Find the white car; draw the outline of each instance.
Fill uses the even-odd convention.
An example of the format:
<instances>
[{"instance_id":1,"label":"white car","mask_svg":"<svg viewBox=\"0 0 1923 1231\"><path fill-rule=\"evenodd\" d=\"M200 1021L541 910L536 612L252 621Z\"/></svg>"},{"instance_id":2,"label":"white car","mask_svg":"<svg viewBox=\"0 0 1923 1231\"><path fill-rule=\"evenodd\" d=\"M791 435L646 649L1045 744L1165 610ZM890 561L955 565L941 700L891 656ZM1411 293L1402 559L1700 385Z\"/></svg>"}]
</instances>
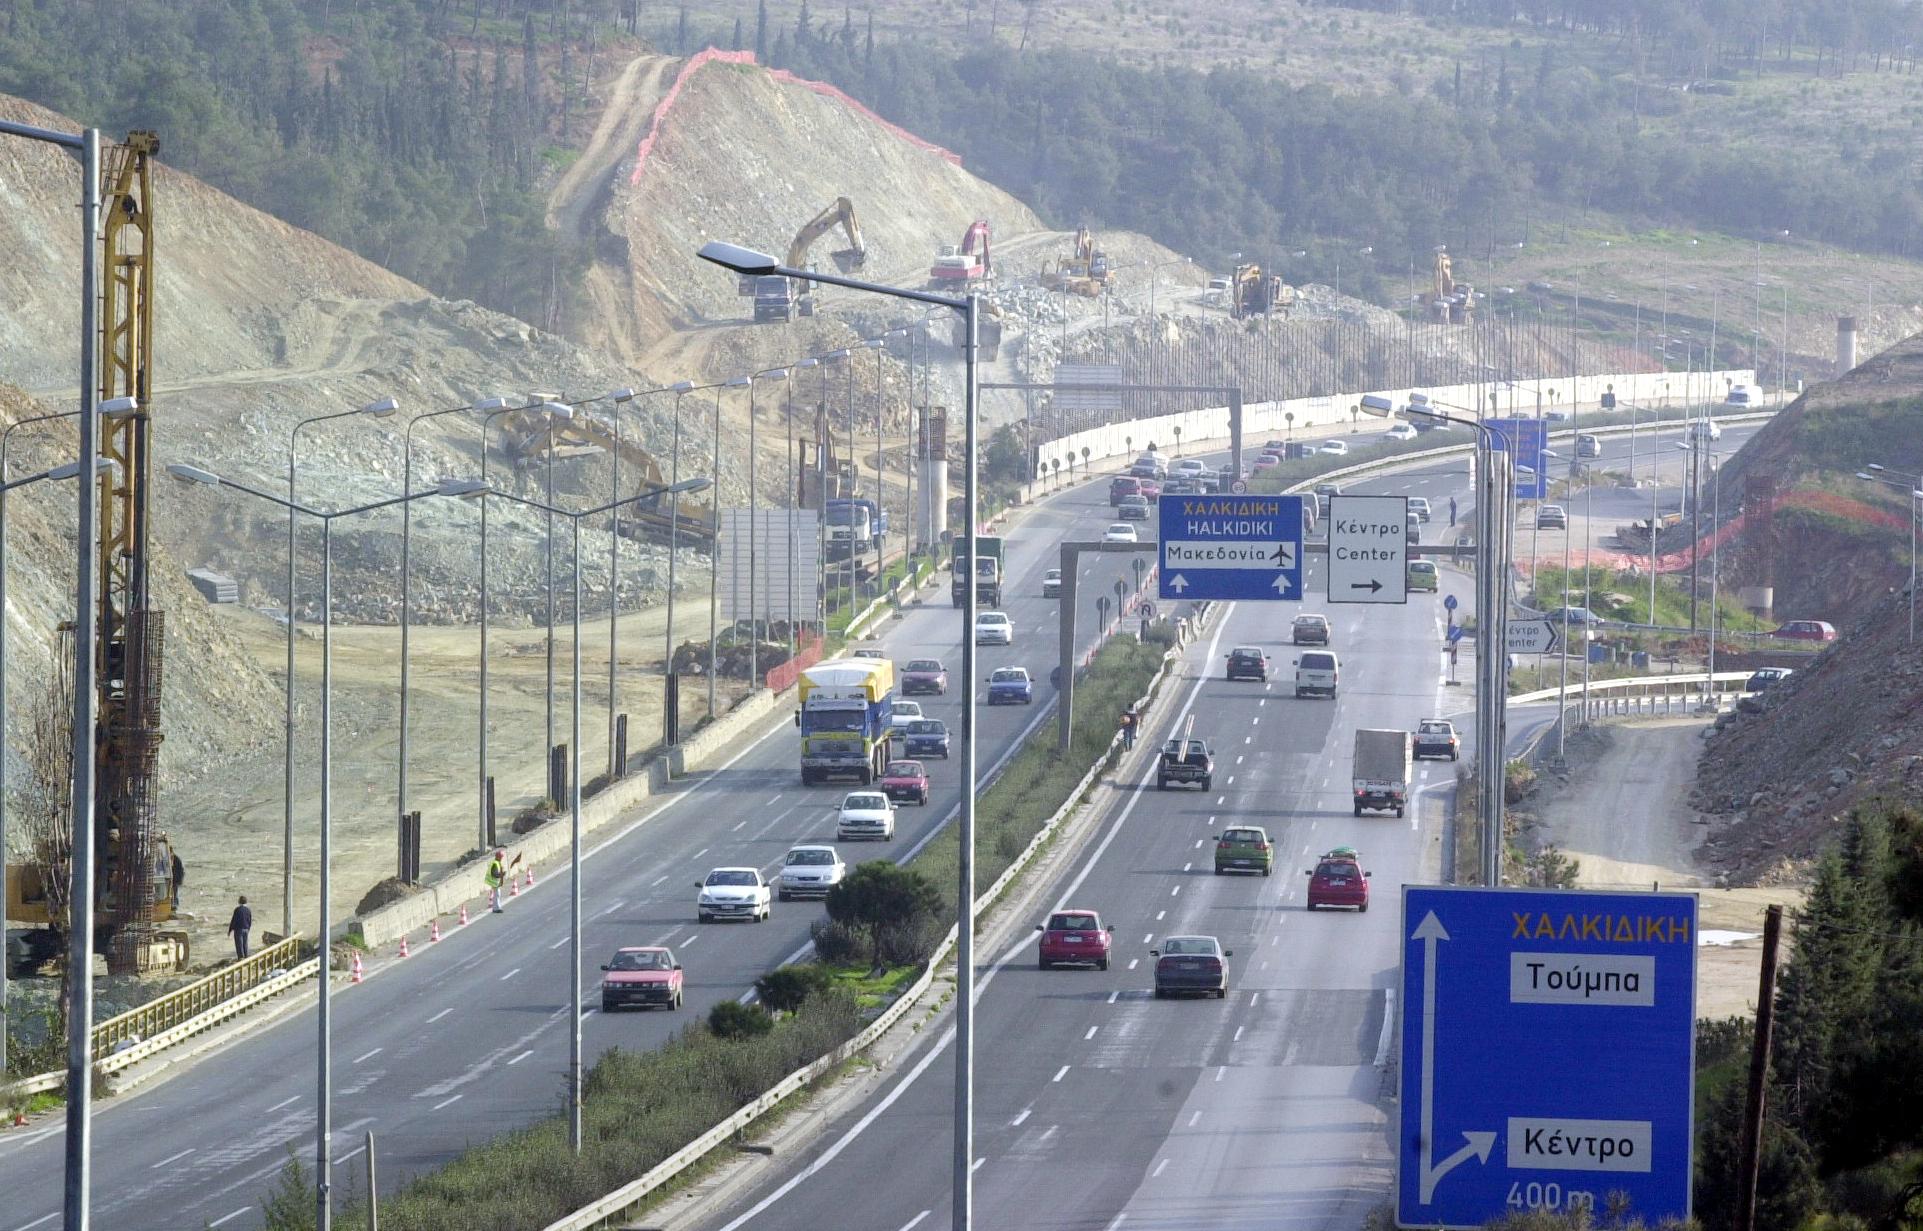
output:
<instances>
[{"instance_id":1,"label":"white car","mask_svg":"<svg viewBox=\"0 0 1923 1231\"><path fill-rule=\"evenodd\" d=\"M771 918L773 891L757 867L719 867L712 870L703 882L697 884L699 895L697 905L698 920L702 923L731 918L759 922Z\"/></svg>"},{"instance_id":2,"label":"white car","mask_svg":"<svg viewBox=\"0 0 1923 1231\"><path fill-rule=\"evenodd\" d=\"M1383 433L1385 438L1400 441L1415 440L1418 435L1417 429L1410 423L1405 422L1392 425Z\"/></svg>"},{"instance_id":3,"label":"white car","mask_svg":"<svg viewBox=\"0 0 1923 1231\"><path fill-rule=\"evenodd\" d=\"M837 817L836 840L871 839L892 841L895 833L895 807L884 792L863 790L849 793L842 802Z\"/></svg>"},{"instance_id":4,"label":"white car","mask_svg":"<svg viewBox=\"0 0 1923 1231\"><path fill-rule=\"evenodd\" d=\"M790 849L785 858L777 883L777 895L783 902L797 897L824 896L845 878L847 866L833 845L801 845Z\"/></svg>"},{"instance_id":5,"label":"white car","mask_svg":"<svg viewBox=\"0 0 1923 1231\"><path fill-rule=\"evenodd\" d=\"M1341 440L1327 440L1319 447L1318 452L1325 455L1340 456L1346 455L1349 451L1347 443Z\"/></svg>"},{"instance_id":6,"label":"white car","mask_svg":"<svg viewBox=\"0 0 1923 1231\"><path fill-rule=\"evenodd\" d=\"M1118 522L1110 525L1104 535L1104 541L1114 543L1135 543L1139 541L1135 528L1131 524L1124 522Z\"/></svg>"},{"instance_id":7,"label":"white car","mask_svg":"<svg viewBox=\"0 0 1923 1231\"><path fill-rule=\"evenodd\" d=\"M1407 507L1409 512L1417 514L1421 521L1426 523L1431 520L1432 512L1428 498L1415 496L1408 498Z\"/></svg>"},{"instance_id":8,"label":"white car","mask_svg":"<svg viewBox=\"0 0 1923 1231\"><path fill-rule=\"evenodd\" d=\"M1208 468L1202 460L1190 458L1178 462L1175 468L1175 474L1180 477L1193 477L1205 472Z\"/></svg>"},{"instance_id":9,"label":"white car","mask_svg":"<svg viewBox=\"0 0 1923 1231\"><path fill-rule=\"evenodd\" d=\"M898 699L892 703L892 728L898 730L910 723L925 718L919 702Z\"/></svg>"},{"instance_id":10,"label":"white car","mask_svg":"<svg viewBox=\"0 0 1923 1231\"><path fill-rule=\"evenodd\" d=\"M991 644L1012 645L1013 635L1013 624L1005 613L995 611L981 612L977 617L974 631L975 641L978 646Z\"/></svg>"},{"instance_id":11,"label":"white car","mask_svg":"<svg viewBox=\"0 0 1923 1231\"><path fill-rule=\"evenodd\" d=\"M1697 440L1706 439L1710 441L1718 441L1722 435L1720 426L1714 419L1704 418L1692 424L1688 432L1690 440Z\"/></svg>"}]
</instances>

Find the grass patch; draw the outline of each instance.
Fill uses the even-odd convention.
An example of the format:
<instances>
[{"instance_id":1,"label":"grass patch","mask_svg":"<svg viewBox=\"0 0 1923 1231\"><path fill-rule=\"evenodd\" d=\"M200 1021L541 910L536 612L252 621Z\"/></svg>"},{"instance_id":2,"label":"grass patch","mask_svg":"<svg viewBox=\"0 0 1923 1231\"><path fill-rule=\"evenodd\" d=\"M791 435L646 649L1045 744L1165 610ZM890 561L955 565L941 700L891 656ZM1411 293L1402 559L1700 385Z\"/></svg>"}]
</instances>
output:
<instances>
[{"instance_id":1,"label":"grass patch","mask_svg":"<svg viewBox=\"0 0 1923 1231\"><path fill-rule=\"evenodd\" d=\"M863 1010L880 1009L893 1002L920 974L920 965L905 965L890 967L879 975L874 974L868 963L864 962L837 964L828 967L835 987L851 996Z\"/></svg>"},{"instance_id":2,"label":"grass patch","mask_svg":"<svg viewBox=\"0 0 1923 1231\"><path fill-rule=\"evenodd\" d=\"M1585 570L1572 567L1567 574L1569 605L1586 607L1605 620L1689 627L1690 604L1686 573L1678 577L1658 576L1656 590L1655 620L1650 621L1649 576L1596 567ZM1768 631L1776 625L1753 616L1739 605L1734 587L1723 586L1717 596L1717 629L1735 633ZM1562 606L1566 572L1559 566L1545 565L1536 569L1533 596L1525 596L1526 604L1540 610L1554 610ZM1709 625L1710 607L1707 593L1698 602L1697 624L1706 631ZM1571 640L1579 640L1579 630L1572 625ZM1708 563L1706 558L1702 572L1707 583Z\"/></svg>"}]
</instances>

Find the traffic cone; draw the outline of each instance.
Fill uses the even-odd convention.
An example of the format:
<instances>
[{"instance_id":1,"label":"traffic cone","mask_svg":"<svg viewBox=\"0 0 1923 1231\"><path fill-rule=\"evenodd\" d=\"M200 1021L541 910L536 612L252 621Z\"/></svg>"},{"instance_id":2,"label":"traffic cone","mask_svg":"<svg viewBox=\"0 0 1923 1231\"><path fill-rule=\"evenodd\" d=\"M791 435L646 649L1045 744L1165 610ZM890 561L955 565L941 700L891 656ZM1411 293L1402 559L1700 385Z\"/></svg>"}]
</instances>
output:
<instances>
[{"instance_id":1,"label":"traffic cone","mask_svg":"<svg viewBox=\"0 0 1923 1231\"><path fill-rule=\"evenodd\" d=\"M407 936L404 933L400 940L400 944L398 957L405 960L409 955L409 948Z\"/></svg>"},{"instance_id":2,"label":"traffic cone","mask_svg":"<svg viewBox=\"0 0 1923 1231\"><path fill-rule=\"evenodd\" d=\"M460 907L459 926L465 927L469 924L468 911L465 902L463 902Z\"/></svg>"},{"instance_id":3,"label":"traffic cone","mask_svg":"<svg viewBox=\"0 0 1923 1231\"><path fill-rule=\"evenodd\" d=\"M351 980L353 984L360 984L363 980L363 970L361 957L358 952L354 956L352 967Z\"/></svg>"},{"instance_id":4,"label":"traffic cone","mask_svg":"<svg viewBox=\"0 0 1923 1231\"><path fill-rule=\"evenodd\" d=\"M510 878L510 897L518 896L520 891L520 882L518 878Z\"/></svg>"},{"instance_id":5,"label":"traffic cone","mask_svg":"<svg viewBox=\"0 0 1923 1231\"><path fill-rule=\"evenodd\" d=\"M525 873L526 887L531 890L534 886L535 882L534 873L530 864Z\"/></svg>"},{"instance_id":6,"label":"traffic cone","mask_svg":"<svg viewBox=\"0 0 1923 1231\"><path fill-rule=\"evenodd\" d=\"M432 922L430 938L430 943L438 943L441 938L440 930L437 916Z\"/></svg>"}]
</instances>

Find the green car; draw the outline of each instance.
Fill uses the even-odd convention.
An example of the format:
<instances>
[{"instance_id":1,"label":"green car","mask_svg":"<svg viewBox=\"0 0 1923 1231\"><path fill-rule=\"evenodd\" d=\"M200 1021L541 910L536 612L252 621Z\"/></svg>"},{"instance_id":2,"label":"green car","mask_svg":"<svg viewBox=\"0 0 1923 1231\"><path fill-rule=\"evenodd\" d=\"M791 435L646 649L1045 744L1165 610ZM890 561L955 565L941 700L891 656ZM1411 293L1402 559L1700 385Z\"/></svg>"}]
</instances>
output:
<instances>
[{"instance_id":1,"label":"green car","mask_svg":"<svg viewBox=\"0 0 1923 1231\"><path fill-rule=\"evenodd\" d=\"M1259 827L1238 827L1227 829L1215 839L1214 871L1218 875L1230 872L1259 872L1266 877L1273 873L1274 853L1265 830Z\"/></svg>"},{"instance_id":2,"label":"green car","mask_svg":"<svg viewBox=\"0 0 1923 1231\"><path fill-rule=\"evenodd\" d=\"M1421 560L1410 560L1406 567L1406 588L1411 591L1437 592L1439 587L1439 576L1437 566L1433 561Z\"/></svg>"}]
</instances>

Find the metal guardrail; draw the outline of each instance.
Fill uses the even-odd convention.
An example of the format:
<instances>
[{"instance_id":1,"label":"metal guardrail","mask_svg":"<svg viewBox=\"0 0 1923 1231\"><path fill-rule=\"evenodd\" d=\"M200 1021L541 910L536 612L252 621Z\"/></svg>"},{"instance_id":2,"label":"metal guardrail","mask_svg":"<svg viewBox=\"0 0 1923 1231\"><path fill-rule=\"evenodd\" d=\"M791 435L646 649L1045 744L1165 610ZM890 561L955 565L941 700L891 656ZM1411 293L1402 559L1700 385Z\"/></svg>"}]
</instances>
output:
<instances>
[{"instance_id":1,"label":"metal guardrail","mask_svg":"<svg viewBox=\"0 0 1923 1231\"><path fill-rule=\"evenodd\" d=\"M1560 692L1564 699L1558 720L1585 725L1609 717L1650 717L1686 714L1711 709L1720 714L1724 701L1749 695L1746 685L1752 671L1681 674L1657 676L1627 677L1591 681L1586 698L1579 687L1539 690L1509 697L1506 703L1512 706L1556 701Z\"/></svg>"},{"instance_id":2,"label":"metal guardrail","mask_svg":"<svg viewBox=\"0 0 1923 1231\"><path fill-rule=\"evenodd\" d=\"M143 1041L200 1015L230 999L243 994L299 962L302 941L298 933L220 969L203 978L96 1025L92 1032L92 1055L97 1059L107 1056L123 1043Z\"/></svg>"}]
</instances>

